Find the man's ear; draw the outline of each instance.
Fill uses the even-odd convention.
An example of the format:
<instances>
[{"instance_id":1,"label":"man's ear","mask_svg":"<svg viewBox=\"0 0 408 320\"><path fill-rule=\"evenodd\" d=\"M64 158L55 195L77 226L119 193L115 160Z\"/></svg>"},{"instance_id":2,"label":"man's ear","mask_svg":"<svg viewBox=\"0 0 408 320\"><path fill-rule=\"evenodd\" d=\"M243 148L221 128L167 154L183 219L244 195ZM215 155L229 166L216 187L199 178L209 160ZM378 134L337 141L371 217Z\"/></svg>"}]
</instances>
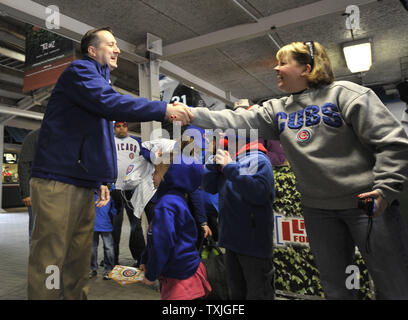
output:
<instances>
[{"instance_id":1,"label":"man's ear","mask_svg":"<svg viewBox=\"0 0 408 320\"><path fill-rule=\"evenodd\" d=\"M96 57L96 48L93 46L89 46L88 49L88 55L91 57Z\"/></svg>"}]
</instances>

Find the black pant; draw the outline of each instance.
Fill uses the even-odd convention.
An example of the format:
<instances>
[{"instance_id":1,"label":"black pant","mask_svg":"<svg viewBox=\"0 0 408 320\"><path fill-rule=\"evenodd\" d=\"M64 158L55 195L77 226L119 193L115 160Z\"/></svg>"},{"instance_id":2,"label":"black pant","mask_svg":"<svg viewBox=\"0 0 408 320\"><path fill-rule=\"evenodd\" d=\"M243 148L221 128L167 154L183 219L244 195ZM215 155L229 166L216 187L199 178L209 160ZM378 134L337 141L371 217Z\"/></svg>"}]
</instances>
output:
<instances>
[{"instance_id":1,"label":"black pant","mask_svg":"<svg viewBox=\"0 0 408 320\"><path fill-rule=\"evenodd\" d=\"M156 203L149 201L146 205L144 209L148 222L148 224L150 224L153 218L154 214L154 210Z\"/></svg>"},{"instance_id":2,"label":"black pant","mask_svg":"<svg viewBox=\"0 0 408 320\"><path fill-rule=\"evenodd\" d=\"M228 249L226 249L225 262L229 294L230 300L273 300L275 291L274 288L273 279L274 271L272 258L258 258L239 254Z\"/></svg>"},{"instance_id":3,"label":"black pant","mask_svg":"<svg viewBox=\"0 0 408 320\"><path fill-rule=\"evenodd\" d=\"M113 234L115 253L115 264L119 264L119 246L120 242L123 219L123 212L125 208L129 220L130 226L129 248L132 256L135 261L139 264L141 255L145 247L145 242L142 228L141 223L141 219L137 218L133 213L133 208L131 207L130 200L132 196L132 191L128 190L126 191L116 190L112 190L111 196L115 202L115 206L117 210L117 215L113 219Z\"/></svg>"}]
</instances>

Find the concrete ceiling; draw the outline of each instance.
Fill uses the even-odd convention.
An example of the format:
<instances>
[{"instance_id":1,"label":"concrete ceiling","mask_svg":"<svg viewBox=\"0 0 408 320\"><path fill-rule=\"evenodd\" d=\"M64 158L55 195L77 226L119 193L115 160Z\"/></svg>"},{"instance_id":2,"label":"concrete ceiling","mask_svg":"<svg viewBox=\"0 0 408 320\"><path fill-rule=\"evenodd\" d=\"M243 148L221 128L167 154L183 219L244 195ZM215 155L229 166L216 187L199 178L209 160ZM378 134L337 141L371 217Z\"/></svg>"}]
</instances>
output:
<instances>
[{"instance_id":1,"label":"concrete ceiling","mask_svg":"<svg viewBox=\"0 0 408 320\"><path fill-rule=\"evenodd\" d=\"M360 29L351 32L346 27L345 6L338 9L333 4L346 1L282 0L116 0L109 1L91 0L34 0L36 4L58 6L60 13L93 27L109 25L113 28L116 37L134 46L135 53L144 57L146 50L146 34L150 33L162 39L164 55L162 59L175 65L237 98L247 98L254 102L283 95L278 89L275 73L273 68L278 47L293 41L315 40L323 44L328 50L337 79L349 80L368 86L386 86L390 88L408 76L408 13L398 0L367 1L347 1L350 4L357 4L360 12ZM373 67L365 74L353 74L347 69L340 44L352 40L352 35L356 39L371 38L373 45ZM25 96L20 92L22 71L0 66L0 103L16 105ZM23 24L0 14L0 46L24 52L21 39ZM116 86L135 94L139 92L137 64L122 58L119 62L119 69L114 72Z\"/></svg>"}]
</instances>

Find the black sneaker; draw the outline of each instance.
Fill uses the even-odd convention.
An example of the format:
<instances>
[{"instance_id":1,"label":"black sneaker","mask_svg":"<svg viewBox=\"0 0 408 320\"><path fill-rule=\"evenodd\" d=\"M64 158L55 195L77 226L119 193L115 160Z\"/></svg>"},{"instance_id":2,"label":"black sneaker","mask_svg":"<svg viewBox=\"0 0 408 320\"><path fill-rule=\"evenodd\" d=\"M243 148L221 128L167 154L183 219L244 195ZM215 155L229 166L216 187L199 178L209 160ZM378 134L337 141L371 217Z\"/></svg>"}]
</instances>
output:
<instances>
[{"instance_id":1,"label":"black sneaker","mask_svg":"<svg viewBox=\"0 0 408 320\"><path fill-rule=\"evenodd\" d=\"M92 270L91 272L90 270L89 277L90 279L96 276L97 276L97 271L96 270Z\"/></svg>"},{"instance_id":2,"label":"black sneaker","mask_svg":"<svg viewBox=\"0 0 408 320\"><path fill-rule=\"evenodd\" d=\"M110 280L111 278L109 276L109 272L105 272L103 276L103 280Z\"/></svg>"}]
</instances>

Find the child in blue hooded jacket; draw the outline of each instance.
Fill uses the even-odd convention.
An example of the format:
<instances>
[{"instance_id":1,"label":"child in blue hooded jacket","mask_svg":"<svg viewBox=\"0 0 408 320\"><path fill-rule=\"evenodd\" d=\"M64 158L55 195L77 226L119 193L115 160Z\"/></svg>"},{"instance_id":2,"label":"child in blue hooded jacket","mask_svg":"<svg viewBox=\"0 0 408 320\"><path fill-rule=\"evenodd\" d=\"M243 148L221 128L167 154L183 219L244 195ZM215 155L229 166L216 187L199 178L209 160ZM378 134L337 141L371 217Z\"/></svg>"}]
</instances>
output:
<instances>
[{"instance_id":1,"label":"child in blue hooded jacket","mask_svg":"<svg viewBox=\"0 0 408 320\"><path fill-rule=\"evenodd\" d=\"M263 145L257 141L247 142L243 141L243 146L239 149L239 137L228 137L219 142L222 147L218 149L214 158L209 158L204 170L203 186L204 190L213 194L219 193L219 246L226 249L225 259L229 297L233 300L265 300L274 299L273 271L273 220L274 178L272 166ZM233 148L227 148L232 152L237 150L236 154L231 155L224 149L234 142L238 145ZM231 157L235 158L234 162Z\"/></svg>"},{"instance_id":2,"label":"child in blue hooded jacket","mask_svg":"<svg viewBox=\"0 0 408 320\"><path fill-rule=\"evenodd\" d=\"M97 207L95 204L95 220L93 240L92 248L91 265L91 270L88 278L92 278L96 276L98 267L97 257L99 242L99 238L101 237L103 242L104 256L104 267L103 280L110 280L109 275L110 271L114 268L114 243L112 231L113 231L113 227L112 222L113 218L117 213L114 202L113 198L111 198L108 204L102 207ZM95 194L95 202L98 196L96 191Z\"/></svg>"},{"instance_id":3,"label":"child in blue hooded jacket","mask_svg":"<svg viewBox=\"0 0 408 320\"><path fill-rule=\"evenodd\" d=\"M205 267L201 262L196 244L198 232L196 224L187 204L187 193L191 193L200 186L202 179L202 166L194 162L193 158L185 157L180 154L174 158L171 164L161 163L155 166L153 177L154 185L157 189L157 195L158 201L154 210L154 216L149 226L147 237L147 245L141 257L141 269L145 271L144 283L150 284L158 278L160 282L160 292L162 300L192 300L207 296L211 289L207 279Z\"/></svg>"}]
</instances>

